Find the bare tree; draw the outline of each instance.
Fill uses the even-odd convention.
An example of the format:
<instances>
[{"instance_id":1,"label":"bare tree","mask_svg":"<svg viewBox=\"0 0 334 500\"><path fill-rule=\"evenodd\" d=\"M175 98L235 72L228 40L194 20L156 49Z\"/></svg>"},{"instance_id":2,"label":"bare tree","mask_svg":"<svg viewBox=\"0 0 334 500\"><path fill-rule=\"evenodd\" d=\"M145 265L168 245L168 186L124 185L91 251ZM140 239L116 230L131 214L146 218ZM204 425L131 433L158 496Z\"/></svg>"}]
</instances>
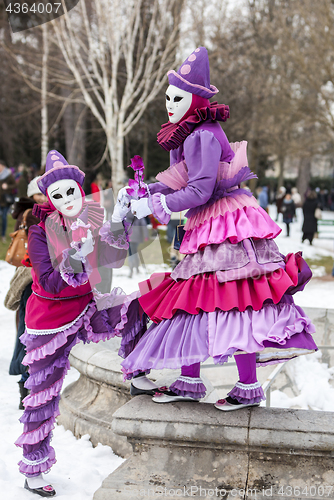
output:
<instances>
[{"instance_id":1,"label":"bare tree","mask_svg":"<svg viewBox=\"0 0 334 500\"><path fill-rule=\"evenodd\" d=\"M43 42L42 70L41 77L41 165L45 164L48 152L49 145L48 132L48 119L47 96L48 70L48 55L49 51L48 32L47 24L42 24Z\"/></svg>"},{"instance_id":2,"label":"bare tree","mask_svg":"<svg viewBox=\"0 0 334 500\"><path fill-rule=\"evenodd\" d=\"M85 0L81 0L78 7L52 23L58 44L68 67L72 73L86 104L100 124L106 136L106 147L105 158L109 159L112 170L112 178L114 189L120 189L124 177L123 160L124 139L138 122L149 103L153 101L165 83L166 70L174 66L176 49L178 42L180 16L183 4L182 0L93 0L89 3Z\"/></svg>"}]
</instances>

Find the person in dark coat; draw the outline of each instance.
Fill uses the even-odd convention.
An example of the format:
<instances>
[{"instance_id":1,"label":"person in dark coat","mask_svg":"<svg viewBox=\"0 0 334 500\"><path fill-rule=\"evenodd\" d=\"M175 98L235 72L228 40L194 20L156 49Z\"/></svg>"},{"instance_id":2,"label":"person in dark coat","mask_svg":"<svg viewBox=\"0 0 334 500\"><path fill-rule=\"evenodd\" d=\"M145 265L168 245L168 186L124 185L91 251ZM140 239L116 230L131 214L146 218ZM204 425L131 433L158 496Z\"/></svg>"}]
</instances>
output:
<instances>
[{"instance_id":1,"label":"person in dark coat","mask_svg":"<svg viewBox=\"0 0 334 500\"><path fill-rule=\"evenodd\" d=\"M303 243L307 238L312 246L314 235L318 231L317 226L317 220L315 216L315 211L318 206L318 201L316 192L312 190L308 192L306 199L303 205L303 210L304 220L302 228L303 235L302 238Z\"/></svg>"},{"instance_id":2,"label":"person in dark coat","mask_svg":"<svg viewBox=\"0 0 334 500\"><path fill-rule=\"evenodd\" d=\"M282 205L283 221L286 225L287 233L287 237L291 236L290 235L290 225L292 222L295 215L296 210L295 209L295 204L292 198L291 193L287 193L283 201Z\"/></svg>"}]
</instances>

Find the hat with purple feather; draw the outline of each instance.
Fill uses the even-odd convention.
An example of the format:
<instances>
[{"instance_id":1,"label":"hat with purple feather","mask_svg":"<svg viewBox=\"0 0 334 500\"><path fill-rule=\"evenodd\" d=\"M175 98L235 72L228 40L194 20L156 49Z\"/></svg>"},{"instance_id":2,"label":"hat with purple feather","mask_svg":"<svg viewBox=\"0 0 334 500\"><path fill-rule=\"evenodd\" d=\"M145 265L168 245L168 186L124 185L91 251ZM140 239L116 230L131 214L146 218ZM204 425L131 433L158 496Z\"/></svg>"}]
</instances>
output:
<instances>
[{"instance_id":1,"label":"hat with purple feather","mask_svg":"<svg viewBox=\"0 0 334 500\"><path fill-rule=\"evenodd\" d=\"M209 99L220 91L216 87L210 84L210 73L209 60L207 50L205 47L200 47L195 49L192 53L183 63L177 71L172 70L167 73L169 82L169 84L191 93Z\"/></svg>"},{"instance_id":2,"label":"hat with purple feather","mask_svg":"<svg viewBox=\"0 0 334 500\"><path fill-rule=\"evenodd\" d=\"M46 195L47 188L53 183L62 179L72 179L79 183L81 187L84 180L85 174L78 167L73 165L69 165L65 158L61 154L55 150L51 150L47 156L45 173L39 178L37 182L40 189L43 194Z\"/></svg>"}]
</instances>

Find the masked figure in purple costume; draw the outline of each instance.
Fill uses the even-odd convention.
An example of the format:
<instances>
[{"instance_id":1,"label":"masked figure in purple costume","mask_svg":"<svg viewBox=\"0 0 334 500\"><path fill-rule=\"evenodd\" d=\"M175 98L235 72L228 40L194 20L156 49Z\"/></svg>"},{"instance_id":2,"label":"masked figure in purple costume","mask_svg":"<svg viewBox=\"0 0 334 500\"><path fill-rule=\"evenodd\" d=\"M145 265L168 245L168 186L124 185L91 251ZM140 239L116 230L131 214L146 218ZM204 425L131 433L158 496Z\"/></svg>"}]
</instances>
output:
<instances>
[{"instance_id":1,"label":"masked figure in purple costume","mask_svg":"<svg viewBox=\"0 0 334 500\"><path fill-rule=\"evenodd\" d=\"M188 209L184 235L180 249L185 256L172 273L155 274L147 281L140 284L140 305L154 323L122 362L125 377L132 380L132 393L150 393L150 383L146 375L150 369L181 369L181 374L171 386L153 397L153 401L160 403L183 400L198 400L205 396L206 388L200 377L200 363L211 356L217 365L225 362L234 354L240 378L225 399L217 401L216 408L226 411L259 405L264 398L263 390L257 379L256 367L281 362L317 349L312 337L315 328L302 309L295 305L291 295L302 288L312 275L299 253L282 256L274 240L281 230L257 202L248 190L240 189L240 183L256 176L249 171L246 153L246 141L230 144L220 125L229 117L229 107L207 100L219 91L210 83L208 54L205 47L196 49L181 66L177 72L171 70L165 99L170 123L163 124L157 140L165 150L170 151L170 167L156 176L159 182L147 185L147 196L137 200L131 200L131 210L139 219L151 213L163 224L168 223L171 213Z\"/></svg>"},{"instance_id":2,"label":"masked figure in purple costume","mask_svg":"<svg viewBox=\"0 0 334 500\"><path fill-rule=\"evenodd\" d=\"M41 220L40 225L30 227L28 238L29 256L32 264L33 292L27 303L26 314L26 330L20 340L26 345L26 355L22 363L29 366L29 378L25 386L31 393L24 399L25 411L20 420L24 425L24 431L15 444L23 448L23 457L19 464L20 470L26 477L25 488L41 496L55 496L55 489L45 481L42 474L48 471L55 462L55 453L50 443L56 417L59 413L58 406L63 379L70 366L68 359L71 348L81 340L86 343L109 339L122 334L126 342L127 336L146 328L145 314L140 317L137 303L117 288L109 294L102 295L92 289L101 281L97 265L115 268L121 267L127 255L128 239L126 227L122 222L124 209L117 202L112 221L103 222L104 210L95 201L87 202L82 187L84 173L76 166L69 165L57 151L51 151L47 156L46 173L37 181L41 192L47 196L49 203L35 206L34 212Z\"/></svg>"}]
</instances>

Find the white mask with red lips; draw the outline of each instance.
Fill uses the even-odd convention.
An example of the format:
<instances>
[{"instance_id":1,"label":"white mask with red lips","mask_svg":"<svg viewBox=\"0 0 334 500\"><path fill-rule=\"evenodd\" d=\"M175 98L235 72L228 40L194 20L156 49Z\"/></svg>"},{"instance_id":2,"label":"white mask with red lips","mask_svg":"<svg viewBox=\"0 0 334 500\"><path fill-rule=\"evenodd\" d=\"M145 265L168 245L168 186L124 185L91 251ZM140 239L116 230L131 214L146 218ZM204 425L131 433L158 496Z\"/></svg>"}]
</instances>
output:
<instances>
[{"instance_id":1,"label":"white mask with red lips","mask_svg":"<svg viewBox=\"0 0 334 500\"><path fill-rule=\"evenodd\" d=\"M188 111L192 103L192 98L193 94L184 90L180 89L173 85L169 85L166 91L166 107L168 114L170 122L174 124L179 122Z\"/></svg>"},{"instance_id":2,"label":"white mask with red lips","mask_svg":"<svg viewBox=\"0 0 334 500\"><path fill-rule=\"evenodd\" d=\"M47 189L47 193L49 198L51 202L58 211L67 217L74 217L78 215L81 210L83 206L83 199L81 191L78 184L75 180L69 179L60 179L50 185Z\"/></svg>"}]
</instances>

